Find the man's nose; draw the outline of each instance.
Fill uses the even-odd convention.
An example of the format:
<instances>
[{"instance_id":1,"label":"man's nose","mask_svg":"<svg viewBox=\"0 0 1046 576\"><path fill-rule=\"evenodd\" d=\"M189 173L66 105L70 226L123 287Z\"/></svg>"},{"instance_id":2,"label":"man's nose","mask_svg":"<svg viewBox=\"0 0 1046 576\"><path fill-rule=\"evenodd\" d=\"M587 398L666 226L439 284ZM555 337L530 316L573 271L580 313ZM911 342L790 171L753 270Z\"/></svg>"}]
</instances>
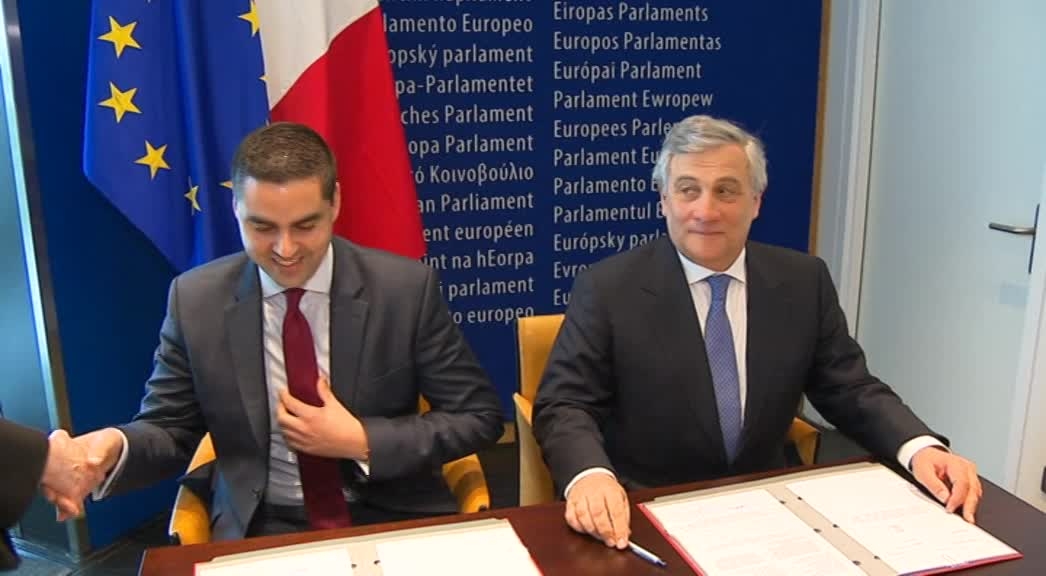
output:
<instances>
[{"instance_id":1,"label":"man's nose","mask_svg":"<svg viewBox=\"0 0 1046 576\"><path fill-rule=\"evenodd\" d=\"M689 212L691 217L702 221L713 220L718 216L719 210L718 203L713 194L706 192L701 194L691 203Z\"/></svg>"},{"instance_id":2,"label":"man's nose","mask_svg":"<svg viewBox=\"0 0 1046 576\"><path fill-rule=\"evenodd\" d=\"M293 256L295 251L294 243L289 232L285 232L281 233L275 245L275 251L277 255L283 258L289 258Z\"/></svg>"}]
</instances>

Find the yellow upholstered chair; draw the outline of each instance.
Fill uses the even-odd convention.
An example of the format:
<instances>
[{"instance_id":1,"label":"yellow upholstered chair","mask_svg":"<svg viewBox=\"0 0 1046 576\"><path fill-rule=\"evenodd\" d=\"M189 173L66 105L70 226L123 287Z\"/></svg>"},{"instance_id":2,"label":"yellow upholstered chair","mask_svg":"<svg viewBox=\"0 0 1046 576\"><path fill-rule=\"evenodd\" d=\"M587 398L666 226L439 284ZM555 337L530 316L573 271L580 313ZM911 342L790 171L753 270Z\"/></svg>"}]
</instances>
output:
<instances>
[{"instance_id":1,"label":"yellow upholstered chair","mask_svg":"<svg viewBox=\"0 0 1046 576\"><path fill-rule=\"evenodd\" d=\"M788 440L795 448L801 461L805 465L815 464L820 441L820 430L797 415L793 420L787 435Z\"/></svg>"},{"instance_id":2,"label":"yellow upholstered chair","mask_svg":"<svg viewBox=\"0 0 1046 576\"><path fill-rule=\"evenodd\" d=\"M459 513L470 513L490 509L490 495L480 461L475 453L443 465L443 474L458 503ZM209 511L205 502L185 486L179 486L168 530L171 543L185 545L210 541L210 530ZM206 434L202 439L188 467L188 473L216 459L210 435ZM420 398L419 407L423 413L429 409L428 403Z\"/></svg>"},{"instance_id":3,"label":"yellow upholstered chair","mask_svg":"<svg viewBox=\"0 0 1046 576\"><path fill-rule=\"evenodd\" d=\"M517 318L517 352L519 376L519 392L513 394L519 456L519 505L524 506L553 500L555 496L553 482L541 455L540 448L533 434L532 423L533 402L552 347L563 320L563 314L555 314Z\"/></svg>"},{"instance_id":4,"label":"yellow upholstered chair","mask_svg":"<svg viewBox=\"0 0 1046 576\"><path fill-rule=\"evenodd\" d=\"M477 455L473 453L453 461L445 463L442 468L443 475L458 503L459 513L471 513L490 509L490 494L481 463ZM426 413L430 408L429 404L423 397L419 397L419 413Z\"/></svg>"},{"instance_id":5,"label":"yellow upholstered chair","mask_svg":"<svg viewBox=\"0 0 1046 576\"><path fill-rule=\"evenodd\" d=\"M563 314L520 317L517 321L517 344L520 391L514 395L515 412L519 450L519 502L521 506L551 501L555 498L554 486L533 433L532 424L533 402L552 347L564 318ZM789 441L794 444L803 464L814 464L820 437L819 430L796 416L788 433Z\"/></svg>"},{"instance_id":6,"label":"yellow upholstered chair","mask_svg":"<svg viewBox=\"0 0 1046 576\"><path fill-rule=\"evenodd\" d=\"M168 530L168 535L173 544L192 544L210 541L210 522L208 505L196 493L184 486L179 486ZM191 472L215 460L215 454L211 438L208 432L201 440L187 470Z\"/></svg>"}]
</instances>

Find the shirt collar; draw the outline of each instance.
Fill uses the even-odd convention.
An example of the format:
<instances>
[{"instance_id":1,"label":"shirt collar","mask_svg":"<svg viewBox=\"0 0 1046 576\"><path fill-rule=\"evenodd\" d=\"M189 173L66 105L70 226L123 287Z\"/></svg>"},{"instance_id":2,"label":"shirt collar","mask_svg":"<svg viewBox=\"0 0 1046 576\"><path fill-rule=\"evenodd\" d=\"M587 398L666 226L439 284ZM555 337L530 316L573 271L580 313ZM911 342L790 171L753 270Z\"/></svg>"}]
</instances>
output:
<instances>
[{"instance_id":1,"label":"shirt collar","mask_svg":"<svg viewBox=\"0 0 1046 576\"><path fill-rule=\"evenodd\" d=\"M302 287L306 291L329 294L330 292L333 274L333 249L329 243L325 254L318 268ZM283 293L286 289L273 280L262 268L258 267L259 276L263 295L266 298Z\"/></svg>"},{"instance_id":2,"label":"shirt collar","mask_svg":"<svg viewBox=\"0 0 1046 576\"><path fill-rule=\"evenodd\" d=\"M709 277L718 274L725 274L736 280L740 281L742 284L746 283L746 269L745 265L747 248L743 248L741 252L728 269L723 272L717 272L704 267L692 261L677 250L677 254L682 264L688 285L691 285L704 280Z\"/></svg>"}]
</instances>

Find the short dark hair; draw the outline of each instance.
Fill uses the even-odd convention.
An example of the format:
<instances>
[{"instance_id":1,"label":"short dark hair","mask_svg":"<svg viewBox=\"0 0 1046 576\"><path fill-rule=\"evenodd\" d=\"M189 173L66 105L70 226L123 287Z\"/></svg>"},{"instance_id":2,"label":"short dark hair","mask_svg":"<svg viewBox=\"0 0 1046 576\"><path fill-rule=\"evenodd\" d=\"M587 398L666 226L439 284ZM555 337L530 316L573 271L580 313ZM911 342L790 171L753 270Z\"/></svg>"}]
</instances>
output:
<instances>
[{"instance_id":1,"label":"short dark hair","mask_svg":"<svg viewBox=\"0 0 1046 576\"><path fill-rule=\"evenodd\" d=\"M337 176L335 160L332 151L319 133L302 124L287 122L276 122L254 130L240 142L232 159L231 176L233 191L237 198L242 198L244 180L251 178L260 181L282 184L290 181L317 177L321 181L323 198L329 202L333 202Z\"/></svg>"}]
</instances>

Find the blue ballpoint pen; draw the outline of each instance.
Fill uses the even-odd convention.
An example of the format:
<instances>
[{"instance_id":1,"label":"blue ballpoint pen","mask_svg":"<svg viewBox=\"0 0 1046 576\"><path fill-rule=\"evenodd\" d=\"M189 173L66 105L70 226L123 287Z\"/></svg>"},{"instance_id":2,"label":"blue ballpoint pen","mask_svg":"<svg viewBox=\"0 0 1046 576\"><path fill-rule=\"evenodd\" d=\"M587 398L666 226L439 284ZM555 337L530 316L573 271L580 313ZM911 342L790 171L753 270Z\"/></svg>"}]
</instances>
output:
<instances>
[{"instance_id":1,"label":"blue ballpoint pen","mask_svg":"<svg viewBox=\"0 0 1046 576\"><path fill-rule=\"evenodd\" d=\"M644 560L658 566L667 566L666 562L664 561L656 555L631 541L628 541L628 546L631 551Z\"/></svg>"}]
</instances>

